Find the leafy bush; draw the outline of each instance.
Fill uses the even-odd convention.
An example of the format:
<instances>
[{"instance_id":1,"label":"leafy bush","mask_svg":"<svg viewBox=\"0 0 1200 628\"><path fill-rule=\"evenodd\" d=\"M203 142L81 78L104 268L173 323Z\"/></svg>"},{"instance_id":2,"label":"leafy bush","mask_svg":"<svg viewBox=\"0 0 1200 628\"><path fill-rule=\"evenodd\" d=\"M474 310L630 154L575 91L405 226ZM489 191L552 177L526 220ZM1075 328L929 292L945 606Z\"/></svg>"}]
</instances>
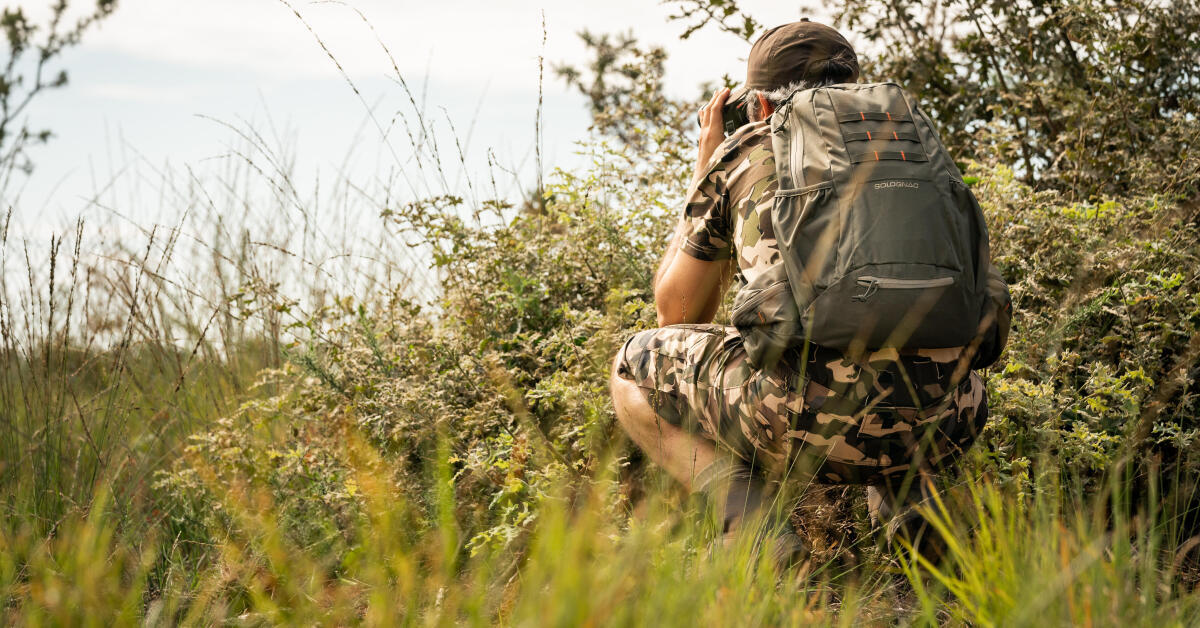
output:
<instances>
[{"instance_id":1,"label":"leafy bush","mask_svg":"<svg viewBox=\"0 0 1200 628\"><path fill-rule=\"evenodd\" d=\"M1162 197L1115 199L1089 203L1068 203L1056 192L1035 193L1015 181L1011 170L1001 167L983 175L975 188L989 215L994 259L1013 289L1015 321L1008 351L989 379L993 417L990 429L992 454L1004 464L1022 464L1044 455L1064 469L1095 480L1119 460L1132 463L1144 474L1152 467L1170 476L1193 478L1200 467L1200 424L1195 380L1200 372L1200 301L1197 297L1200 266L1196 221L1177 205L1164 205Z\"/></svg>"}]
</instances>

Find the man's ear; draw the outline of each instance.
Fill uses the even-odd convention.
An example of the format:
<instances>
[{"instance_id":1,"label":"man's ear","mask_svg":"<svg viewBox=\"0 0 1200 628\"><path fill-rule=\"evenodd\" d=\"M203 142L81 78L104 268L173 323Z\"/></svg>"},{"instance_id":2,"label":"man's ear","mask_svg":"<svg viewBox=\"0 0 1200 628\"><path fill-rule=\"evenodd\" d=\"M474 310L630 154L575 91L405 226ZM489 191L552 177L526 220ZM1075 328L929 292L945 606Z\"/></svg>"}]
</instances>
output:
<instances>
[{"instance_id":1,"label":"man's ear","mask_svg":"<svg viewBox=\"0 0 1200 628\"><path fill-rule=\"evenodd\" d=\"M762 113L762 117L764 120L770 117L774 112L775 108L760 91L756 96L757 96L760 105L759 109Z\"/></svg>"}]
</instances>

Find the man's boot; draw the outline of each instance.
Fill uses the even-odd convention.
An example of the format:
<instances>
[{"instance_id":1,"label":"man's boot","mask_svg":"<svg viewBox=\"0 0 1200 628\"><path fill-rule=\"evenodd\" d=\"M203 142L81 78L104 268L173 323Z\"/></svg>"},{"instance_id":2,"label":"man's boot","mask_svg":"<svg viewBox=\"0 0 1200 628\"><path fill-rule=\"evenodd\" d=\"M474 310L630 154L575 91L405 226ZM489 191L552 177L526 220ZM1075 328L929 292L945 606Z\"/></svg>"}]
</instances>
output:
<instances>
[{"instance_id":1,"label":"man's boot","mask_svg":"<svg viewBox=\"0 0 1200 628\"><path fill-rule=\"evenodd\" d=\"M945 558L946 545L941 536L919 511L919 507L935 507L934 490L931 480L920 477L911 482L909 486L886 484L867 486L867 505L872 524L877 528L882 527L888 548L893 550L901 545L898 540L904 539L919 555L936 566Z\"/></svg>"},{"instance_id":2,"label":"man's boot","mask_svg":"<svg viewBox=\"0 0 1200 628\"><path fill-rule=\"evenodd\" d=\"M765 480L742 462L729 458L723 458L716 461L698 475L694 484L696 491L705 494L716 507L723 536L722 544L727 547L732 546L740 535L746 533L747 528L752 528L756 536L754 543L756 552L769 539L773 562L781 571L796 563L803 553L803 543L788 520L788 512L773 508L771 502L772 492L768 490Z\"/></svg>"}]
</instances>

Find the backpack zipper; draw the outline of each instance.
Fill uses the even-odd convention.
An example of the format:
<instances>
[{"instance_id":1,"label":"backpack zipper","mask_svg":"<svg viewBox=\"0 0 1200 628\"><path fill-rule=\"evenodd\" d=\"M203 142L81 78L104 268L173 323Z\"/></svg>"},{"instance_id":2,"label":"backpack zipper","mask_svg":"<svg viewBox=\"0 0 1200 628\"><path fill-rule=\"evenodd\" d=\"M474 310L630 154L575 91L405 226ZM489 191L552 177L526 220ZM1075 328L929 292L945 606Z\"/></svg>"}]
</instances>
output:
<instances>
[{"instance_id":1,"label":"backpack zipper","mask_svg":"<svg viewBox=\"0 0 1200 628\"><path fill-rule=\"evenodd\" d=\"M857 285L866 289L861 293L851 298L856 301L865 301L875 294L878 289L920 289L949 286L954 283L954 277L943 277L931 279L902 279L882 278L870 276L862 276L857 279Z\"/></svg>"},{"instance_id":2,"label":"backpack zipper","mask_svg":"<svg viewBox=\"0 0 1200 628\"><path fill-rule=\"evenodd\" d=\"M777 281L762 289L759 293L754 295L748 299L738 307L739 312L743 312L748 309L755 308L760 305L770 296L775 293L779 292L782 288L787 286L787 279Z\"/></svg>"}]
</instances>

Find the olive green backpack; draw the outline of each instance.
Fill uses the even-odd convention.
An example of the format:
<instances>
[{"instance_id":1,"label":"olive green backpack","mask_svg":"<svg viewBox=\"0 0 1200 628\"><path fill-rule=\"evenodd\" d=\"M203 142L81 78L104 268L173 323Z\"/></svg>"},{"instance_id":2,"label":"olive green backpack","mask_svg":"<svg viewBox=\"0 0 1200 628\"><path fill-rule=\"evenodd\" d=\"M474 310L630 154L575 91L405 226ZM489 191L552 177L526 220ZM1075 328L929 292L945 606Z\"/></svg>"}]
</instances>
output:
<instances>
[{"instance_id":1,"label":"olive green backpack","mask_svg":"<svg viewBox=\"0 0 1200 628\"><path fill-rule=\"evenodd\" d=\"M797 91L770 119L778 181L771 221L783 262L742 288L734 301L733 322L740 330L752 363L767 367L788 348L809 341L821 346L856 351L893 347L904 349L952 347L976 344L975 367L994 360L1007 336L1008 292L998 274L990 271L988 235L981 209L927 118L898 85L883 83L835 85ZM1003 330L995 330L998 309L1005 313ZM988 299L991 273L993 298Z\"/></svg>"}]
</instances>

